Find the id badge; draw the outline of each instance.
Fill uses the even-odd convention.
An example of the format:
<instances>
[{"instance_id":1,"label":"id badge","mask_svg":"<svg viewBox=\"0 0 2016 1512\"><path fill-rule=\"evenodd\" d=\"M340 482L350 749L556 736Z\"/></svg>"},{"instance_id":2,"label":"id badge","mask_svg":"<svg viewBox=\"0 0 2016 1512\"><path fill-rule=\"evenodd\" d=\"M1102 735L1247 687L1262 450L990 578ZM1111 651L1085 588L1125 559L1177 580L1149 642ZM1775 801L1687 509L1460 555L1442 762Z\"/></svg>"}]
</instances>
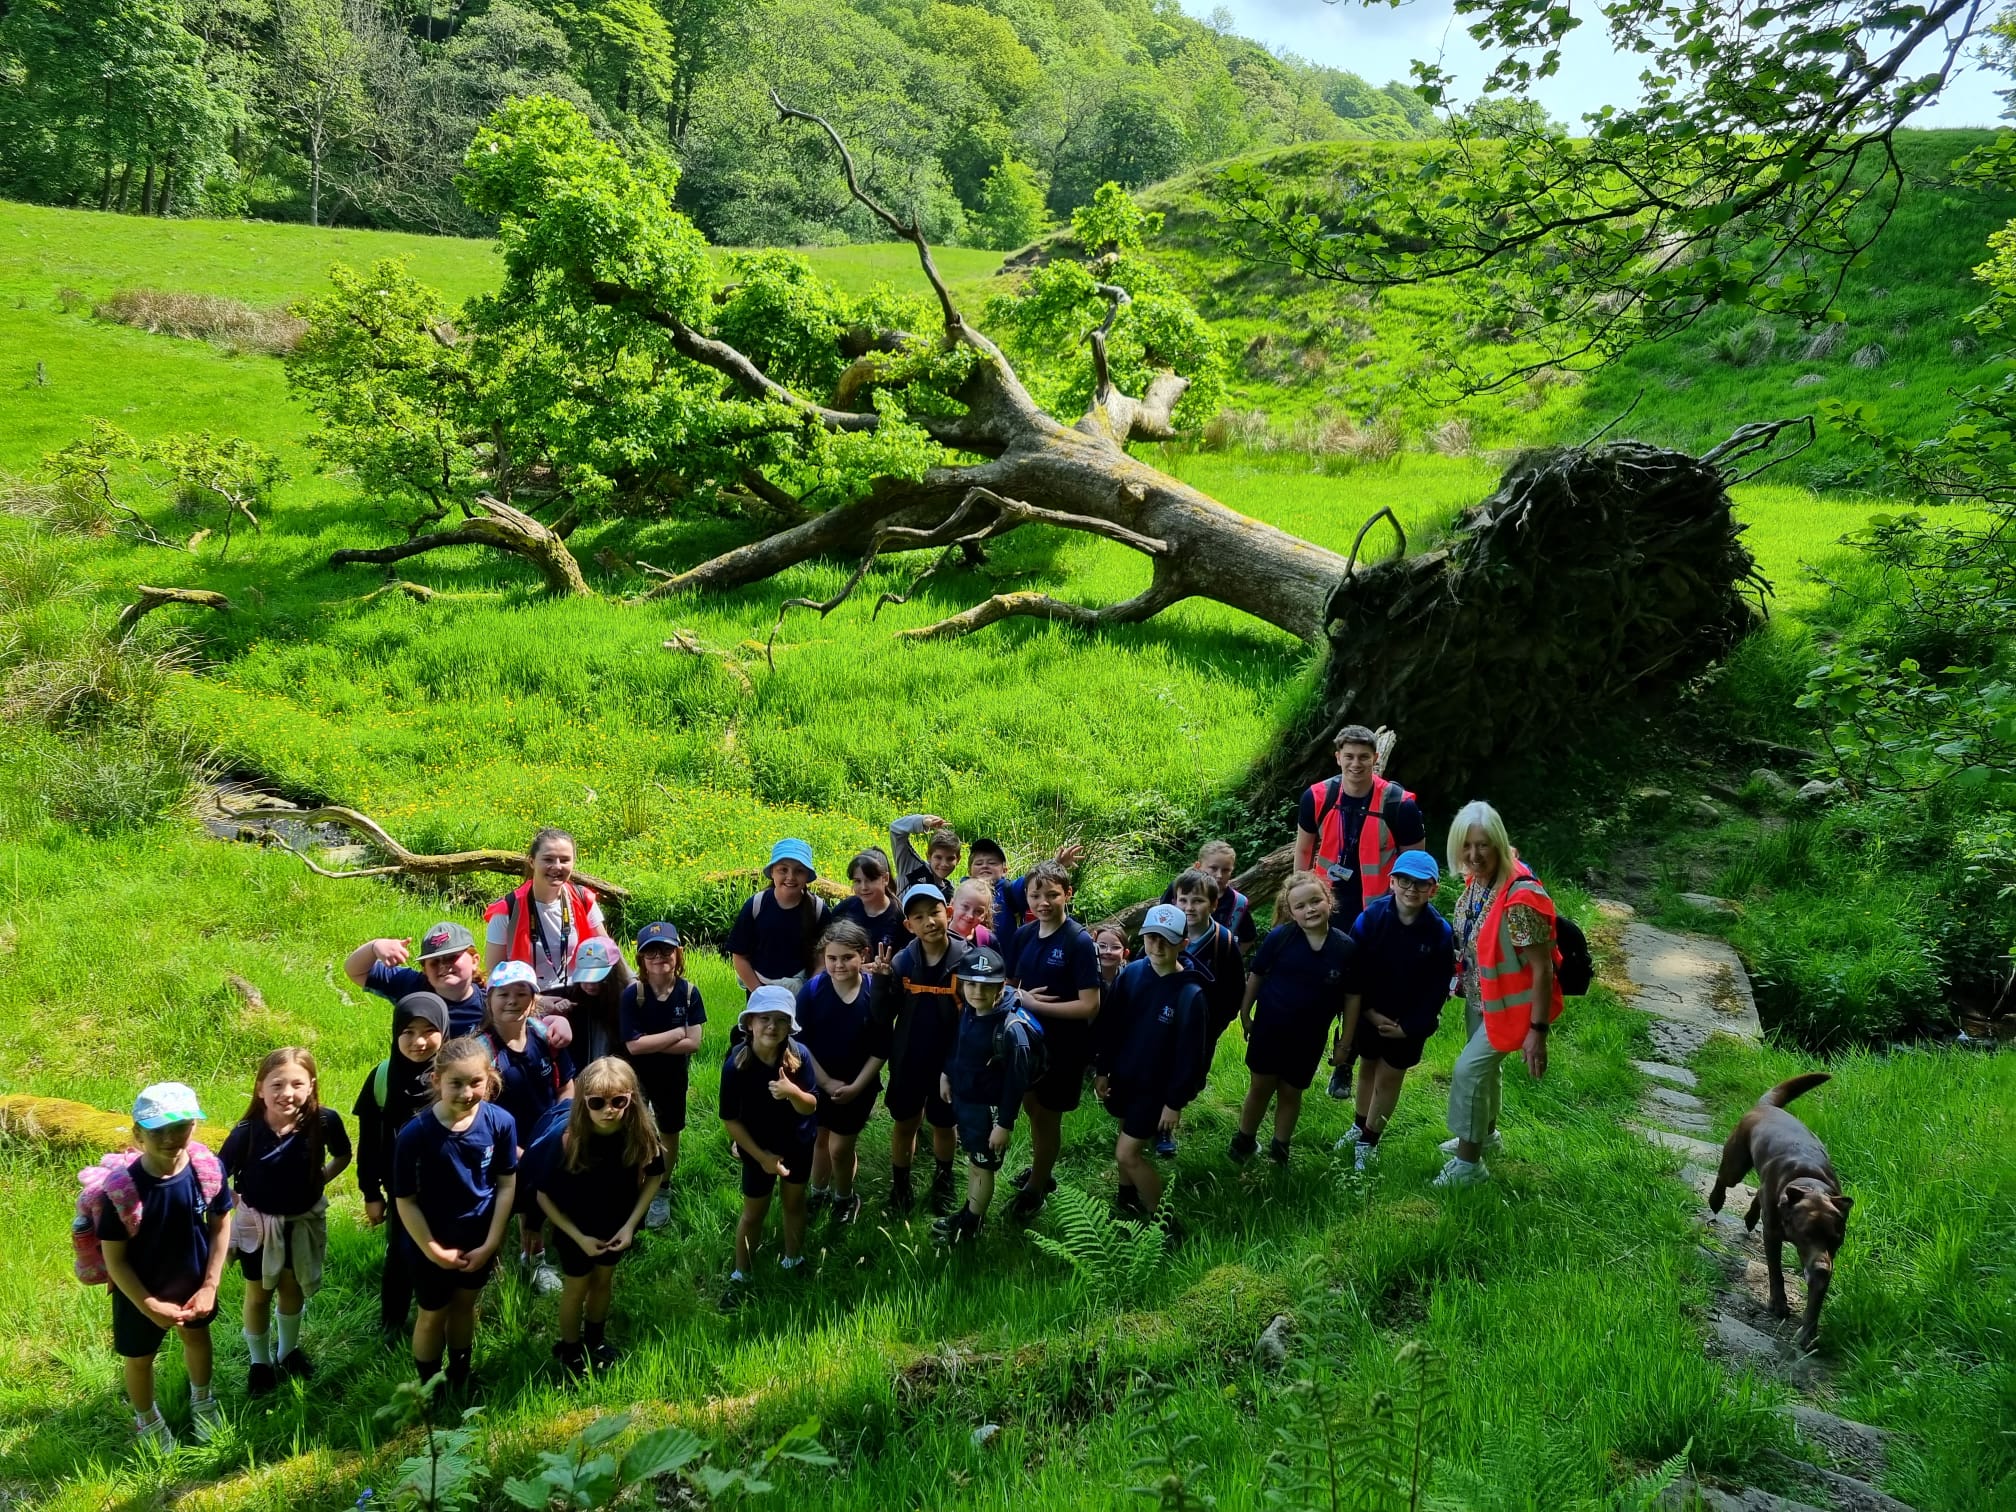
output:
<instances>
[{"instance_id":1,"label":"id badge","mask_svg":"<svg viewBox=\"0 0 2016 1512\"><path fill-rule=\"evenodd\" d=\"M1334 882L1350 882L1354 877L1356 872L1352 868L1336 863L1327 865L1327 873Z\"/></svg>"}]
</instances>

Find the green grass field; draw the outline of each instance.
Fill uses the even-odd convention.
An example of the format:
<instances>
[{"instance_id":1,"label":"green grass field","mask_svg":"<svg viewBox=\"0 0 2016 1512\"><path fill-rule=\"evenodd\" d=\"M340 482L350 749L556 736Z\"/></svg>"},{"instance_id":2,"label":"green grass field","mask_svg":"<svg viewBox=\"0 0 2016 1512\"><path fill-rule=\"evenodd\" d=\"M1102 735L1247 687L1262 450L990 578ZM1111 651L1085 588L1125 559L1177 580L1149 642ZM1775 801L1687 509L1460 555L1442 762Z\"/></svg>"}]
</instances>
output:
<instances>
[{"instance_id":1,"label":"green grass field","mask_svg":"<svg viewBox=\"0 0 2016 1512\"><path fill-rule=\"evenodd\" d=\"M86 645L136 580L219 587L239 608L177 631L167 610L139 632L150 649L193 635L197 671L168 677L155 718L288 791L362 806L417 849L521 844L541 822L574 828L587 865L632 887L640 914L718 930L777 834L803 833L830 866L899 813L929 807L1026 855L1076 835L1092 845L1080 911L1092 915L1158 886L1202 834L1293 821L1247 813L1236 789L1309 683L1299 645L1230 611L1200 602L1105 637L1021 624L952 645L899 645L890 636L1012 583L1108 602L1139 589L1139 558L1100 543L1027 531L874 621L868 607L918 564L892 559L835 615L787 620L772 672L757 649L786 596L832 592L845 568L811 563L756 589L678 605L543 601L518 566L469 550L406 564L438 598L369 597L376 574L325 566L331 548L388 539L383 519L340 478L316 476L276 361L104 325L56 296L151 284L275 302L314 288L328 262L406 248L423 274L460 293L483 282L486 246L273 227L155 223L0 206L0 467L21 471L96 415L146 435L204 425L273 445L295 473L256 540L191 558L115 541L25 543L20 522L0 521L9 669ZM1710 1472L1787 1439L1763 1389L1729 1392L1700 1349L1712 1273L1694 1250L1691 1199L1629 1129L1643 1021L1602 992L1577 1007L1545 1084L1512 1072L1502 1181L1480 1193L1430 1193L1454 1033L1444 1030L1401 1107L1376 1180L1356 1185L1328 1161L1338 1108L1312 1099L1291 1171L1232 1167L1222 1154L1245 1074L1229 1044L1186 1128L1174 1199L1192 1236L1135 1295L1099 1297L1003 1222L973 1250L938 1256L921 1221L816 1236L814 1274L788 1284L766 1263L758 1305L729 1319L714 1313L737 1200L708 1089L738 994L723 962L704 955L695 976L714 1009L669 1230L650 1236L619 1282L616 1331L633 1349L610 1378L564 1391L546 1369L553 1310L512 1283L494 1288L479 1341L492 1458L510 1474L586 1415L635 1403L751 1451L812 1415L841 1472L781 1471L775 1499L865 1509L1124 1506L1167 1451L1226 1509L1259 1508L1292 1403L1251 1357L1257 1333L1284 1310L1311 1339L1292 1358L1358 1407L1395 1382L1402 1343L1432 1344L1453 1380L1444 1489L1482 1476L1502 1507L1593 1508L1637 1471L1684 1448ZM257 1056L279 1042L314 1046L327 1100L344 1109L384 1045L384 1008L346 985L338 963L357 941L473 913L477 899L315 878L287 855L209 840L191 820L91 827L58 816L104 753L20 726L0 737L0 986L17 1010L0 1027L0 1088L120 1107L152 1077L189 1079L215 1116L235 1117ZM1926 1512L1974 1512L2016 1490L2008 1330L2013 1062L1911 1050L1846 1064L1825 1115L1861 1205L1828 1329L1847 1409L1909 1435L1891 1488ZM309 1316L317 1383L245 1409L242 1346L218 1329L230 1434L154 1466L128 1455L100 1296L71 1282L63 1240L78 1159L0 1138L0 1178L20 1240L0 1262L0 1483L23 1504L54 1508L347 1506L412 1445L390 1446L371 1416L406 1368L373 1337L376 1250L346 1176L332 1208L332 1276ZM1496 473L1476 460L1421 456L1356 470L1282 455L1186 454L1165 463L1227 503L1334 547L1389 503L1419 539L1490 489ZM1799 573L1874 505L1751 484L1739 501L1793 637L1821 596ZM733 539L723 521L585 526L572 543L585 565L603 546L676 569ZM1090 1106L1067 1123L1066 1177L1103 1200L1112 1179L1110 1121ZM1718 1108L1733 1116L1786 1062L1731 1050L1715 1072ZM817 253L830 275L857 283L909 276L889 247ZM739 656L749 681L661 646L675 629ZM884 1190L879 1118L862 1145L871 1205ZM223 974L255 981L267 1007L249 1010ZM985 278L988 259L945 259L955 278ZM1547 816L1513 809L1515 837Z\"/></svg>"}]
</instances>

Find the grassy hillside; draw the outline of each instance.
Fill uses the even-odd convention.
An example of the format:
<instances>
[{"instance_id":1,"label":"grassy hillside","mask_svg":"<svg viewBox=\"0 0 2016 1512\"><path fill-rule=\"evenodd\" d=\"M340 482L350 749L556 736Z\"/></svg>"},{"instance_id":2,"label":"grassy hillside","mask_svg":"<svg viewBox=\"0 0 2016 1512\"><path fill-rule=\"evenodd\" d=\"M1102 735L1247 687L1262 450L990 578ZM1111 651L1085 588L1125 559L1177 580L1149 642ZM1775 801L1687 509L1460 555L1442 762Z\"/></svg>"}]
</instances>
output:
<instances>
[{"instance_id":1,"label":"grassy hillside","mask_svg":"<svg viewBox=\"0 0 2016 1512\"><path fill-rule=\"evenodd\" d=\"M1647 439L1699 450L1745 420L1811 412L1829 398L1869 403L1891 425L1909 434L1930 433L1950 410L1948 390L2000 376L1998 354L1976 343L1961 318L1980 300L1969 270L1984 257L1986 237L2016 213L2016 192L1952 183L1950 164L1990 135L1965 131L1902 132L1897 150L1908 184L1895 218L1865 262L1851 270L1840 301L1846 323L1810 332L1725 311L1586 380L1555 373L1500 395L1466 398L1440 391L1420 364L1420 336L1467 324L1466 303L1458 287L1403 289L1370 296L1235 259L1224 246L1206 169L1147 191L1142 200L1168 218L1155 247L1206 314L1236 338L1240 353L1233 407L1264 414L1276 438L1307 448L1337 418L1362 428L1391 419L1413 446L1433 445L1439 428L1460 419L1474 444L1487 447L1582 438L1639 399L1626 431ZM1319 196L1348 165L1418 156L1419 144L1323 143L1258 156L1282 182ZM1864 466L1834 437L1825 438L1784 475L1827 485L1873 481Z\"/></svg>"},{"instance_id":2,"label":"grassy hillside","mask_svg":"<svg viewBox=\"0 0 2016 1512\"><path fill-rule=\"evenodd\" d=\"M363 806L415 846L520 845L536 823L573 826L588 864L635 888L640 912L716 928L777 833L804 833L829 865L900 812L927 806L1026 855L1078 834L1093 844L1083 913L1157 886L1203 832L1283 837L1289 816L1247 812L1236 787L1308 683L1301 648L1265 627L1204 603L1099 637L1016 624L958 645L899 645L889 635L1010 583L1106 602L1139 590L1139 560L1107 544L1029 532L871 621L873 599L916 565L892 561L832 618L788 620L771 670L757 648L787 595L831 593L844 569L811 563L757 589L673 605L543 601L517 566L470 551L406 564L438 597L370 596L377 574L324 566L331 548L384 539L384 519L343 478L317 475L274 360L101 324L56 296L150 283L274 301L314 287L334 254L361 261L397 241L277 230L247 273L212 228L0 209L0 467L20 468L96 414L145 434L200 425L255 436L295 470L256 540L190 557L112 540L41 539L0 518L4 670L99 678L96 697L140 699L96 658L106 616L136 581L199 584L230 593L237 611L179 628L170 610L143 624L143 650L192 650L195 670L160 676L154 721L289 789ZM778 1504L870 1509L1122 1506L1163 1454L1205 1466L1196 1484L1226 1509L1256 1508L1296 1400L1252 1361L1253 1338L1281 1310L1307 1332L1287 1379L1314 1372L1352 1409L1398 1383L1397 1349L1420 1339L1449 1362L1448 1457L1519 1507L1590 1508L1638 1469L1682 1449L1711 1471L1786 1441L1765 1387L1729 1392L1700 1349L1712 1276L1695 1251L1689 1199L1629 1128L1644 1022L1604 991L1577 1006L1541 1086L1513 1073L1500 1185L1485 1194L1431 1192L1454 1031L1441 1034L1403 1101L1375 1181L1355 1184L1326 1158L1343 1118L1314 1098L1289 1172L1233 1168L1222 1154L1245 1074L1229 1042L1185 1131L1175 1199L1192 1236L1148 1281L1118 1299L1080 1287L1008 1223L949 1259L932 1252L922 1223L815 1232L814 1274L785 1286L765 1255L760 1305L717 1317L736 1196L708 1091L738 992L719 958L699 953L694 975L714 1010L669 1231L648 1238L619 1281L615 1335L635 1347L611 1377L566 1391L547 1372L553 1310L512 1284L494 1290L478 1347L491 1455L511 1474L583 1417L633 1404L752 1451L814 1414L841 1471L780 1470ZM0 736L0 990L23 1010L0 1026L0 1088L121 1106L141 1080L181 1075L229 1119L260 1051L286 1041L316 1048L328 1098L344 1108L383 1047L384 1009L343 982L338 962L357 941L475 912L479 890L440 896L312 876L287 855L213 841L183 816L136 823L113 802L142 783L128 745L16 718ZM159 1466L126 1456L100 1297L70 1283L63 1243L77 1157L0 1138L0 1178L23 1241L0 1260L0 1480L48 1508L347 1505L414 1446L390 1442L371 1414L407 1367L372 1336L376 1252L346 1177L332 1208L332 1274L309 1317L318 1381L247 1410L242 1349L219 1330L229 1435ZM1837 1130L1879 1241L1846 1269L1829 1322L1845 1406L1913 1436L1891 1487L1928 1512L1995 1506L2016 1479L2016 1453L1988 1430L2008 1401L2007 1145L1967 1108L2016 1105L2016 1062L1908 1051L1858 1062ZM1335 547L1384 503L1422 534L1489 489L1494 471L1476 459L1422 456L1328 475L1290 456L1170 455L1167 463L1233 505ZM1869 508L1778 485L1742 491L1753 547L1784 584L1787 638L1817 599L1796 569ZM705 520L585 527L574 542L585 564L605 546L677 569L731 542L737 526ZM1512 826L1551 877L1576 877L1602 833L1554 839L1581 814L1555 789L1507 799ZM1067 1122L1066 1177L1103 1200L1111 1184L1111 1123L1091 1105ZM486 247L411 242L416 265L455 290L482 281ZM904 276L887 247L822 253L837 277ZM1734 1056L1715 1094L1732 1109L1779 1067ZM747 679L662 648L676 629L737 655ZM870 1204L884 1191L879 1120L862 1147ZM1891 1127L1932 1125L1955 1136L1889 1142ZM49 348L50 386L31 382L35 344ZM263 1008L231 991L226 971L259 985Z\"/></svg>"}]
</instances>

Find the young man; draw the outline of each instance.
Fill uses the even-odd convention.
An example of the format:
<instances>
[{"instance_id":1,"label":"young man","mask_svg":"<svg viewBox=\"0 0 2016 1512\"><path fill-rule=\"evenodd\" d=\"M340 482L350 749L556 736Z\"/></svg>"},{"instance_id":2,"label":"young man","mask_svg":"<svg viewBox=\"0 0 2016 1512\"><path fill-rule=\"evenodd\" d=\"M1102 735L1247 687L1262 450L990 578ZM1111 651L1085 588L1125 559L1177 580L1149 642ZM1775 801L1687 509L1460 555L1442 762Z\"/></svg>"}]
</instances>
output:
<instances>
[{"instance_id":1,"label":"young man","mask_svg":"<svg viewBox=\"0 0 2016 1512\"><path fill-rule=\"evenodd\" d=\"M192 1141L198 1121L204 1116L193 1091L181 1083L159 1083L142 1090L133 1107L133 1138L141 1153L124 1171L108 1177L95 1233L112 1289L112 1328L138 1440L171 1452L177 1445L155 1398L155 1357L170 1330L180 1333L191 1398L191 1418L200 1437L220 1414L211 1389L213 1358L210 1324L216 1313L218 1288L230 1251L224 1231L234 1202L217 1161Z\"/></svg>"},{"instance_id":2,"label":"young man","mask_svg":"<svg viewBox=\"0 0 2016 1512\"><path fill-rule=\"evenodd\" d=\"M1414 795L1377 773L1375 732L1358 723L1340 727L1334 741L1339 776L1312 785L1300 798L1294 869L1323 871L1330 877L1336 901L1337 928L1347 929L1366 904L1386 893L1393 864L1399 853L1424 847L1426 828ZM1334 1100L1351 1097L1352 1071L1348 1056L1334 1069L1327 1091Z\"/></svg>"},{"instance_id":3,"label":"young man","mask_svg":"<svg viewBox=\"0 0 2016 1512\"><path fill-rule=\"evenodd\" d=\"M1202 872L1215 880L1216 894L1212 917L1230 932L1242 953L1251 950L1258 938L1250 899L1232 885L1237 859L1236 850L1226 840L1212 839L1200 846L1191 872ZM1162 903L1181 906L1177 894L1178 883L1172 883L1161 899Z\"/></svg>"},{"instance_id":4,"label":"young man","mask_svg":"<svg viewBox=\"0 0 2016 1512\"><path fill-rule=\"evenodd\" d=\"M1355 990L1348 994L1332 1059L1340 1060L1353 1046L1365 1069L1358 1086L1354 1127L1335 1144L1338 1151L1355 1149L1355 1167L1363 1172L1376 1158L1379 1141L1394 1108L1407 1071L1420 1062L1426 1040L1437 1029L1455 965L1452 929L1432 905L1440 881L1436 858L1424 851L1408 851L1396 858L1387 896L1369 903L1352 927Z\"/></svg>"},{"instance_id":5,"label":"young man","mask_svg":"<svg viewBox=\"0 0 2016 1512\"><path fill-rule=\"evenodd\" d=\"M930 1121L936 1169L931 1190L932 1203L942 1211L952 1200L955 1114L941 1087L957 1031L959 1009L954 978L971 947L950 933L950 914L943 894L929 882L912 885L901 898L905 925L913 939L894 959L890 972L893 988L878 995L877 1014L881 1032L872 1049L885 1060L890 1078L884 1100L892 1118L890 1211L902 1215L913 1207L912 1167L920 1124Z\"/></svg>"},{"instance_id":6,"label":"young man","mask_svg":"<svg viewBox=\"0 0 2016 1512\"><path fill-rule=\"evenodd\" d=\"M409 942L401 938L383 938L365 941L344 960L344 972L355 985L396 1004L411 993L431 992L440 998L448 1010L448 1038L457 1038L478 1032L485 1015L485 987L478 979L478 959L471 930L451 920L433 924L419 940L418 970L407 964L413 952Z\"/></svg>"},{"instance_id":7,"label":"young man","mask_svg":"<svg viewBox=\"0 0 2016 1512\"><path fill-rule=\"evenodd\" d=\"M1197 868L1181 873L1171 888L1176 903L1157 908L1175 907L1186 922L1182 946L1184 962L1201 988L1205 999L1202 1054L1206 1075L1222 1032L1237 1019L1244 988L1244 955L1231 930L1217 918L1218 883L1213 873ZM1176 1154L1174 1129L1158 1133L1155 1152L1166 1158Z\"/></svg>"},{"instance_id":8,"label":"young man","mask_svg":"<svg viewBox=\"0 0 2016 1512\"><path fill-rule=\"evenodd\" d=\"M1094 940L1067 911L1075 889L1069 870L1052 860L1034 866L1027 879L1028 902L1035 920L1019 929L1007 954L1011 984L1018 989L1021 1004L1035 1015L1045 1034L1047 1068L1025 1100L1031 1123L1031 1164L1017 1183L1020 1188L1012 1210L1015 1218L1033 1217L1055 1186L1052 1172L1061 1149L1061 1118L1080 1104L1092 1047L1092 1023L1099 1011L1102 982Z\"/></svg>"},{"instance_id":9,"label":"young man","mask_svg":"<svg viewBox=\"0 0 2016 1512\"><path fill-rule=\"evenodd\" d=\"M1163 1179L1146 1152L1158 1136L1172 1136L1182 1111L1204 1085L1207 1066L1205 990L1184 952L1187 922L1182 911L1171 904L1150 907L1141 927L1144 957L1122 970L1101 1011L1099 1051L1095 1061L1095 1093L1121 1124L1114 1151L1120 1179L1118 1206L1122 1212L1154 1216L1163 1194Z\"/></svg>"},{"instance_id":10,"label":"young man","mask_svg":"<svg viewBox=\"0 0 2016 1512\"><path fill-rule=\"evenodd\" d=\"M1006 986L1006 963L998 952L982 947L969 952L957 970L962 1007L953 1054L939 1090L954 1109L961 1144L969 1160L966 1204L934 1225L934 1236L942 1243L955 1244L979 1231L991 1203L997 1176L1010 1141L1016 1115L1026 1093L1036 1061L1042 1033L1032 1016L1017 1007Z\"/></svg>"},{"instance_id":11,"label":"young man","mask_svg":"<svg viewBox=\"0 0 2016 1512\"><path fill-rule=\"evenodd\" d=\"M935 885L949 904L953 895L952 875L958 866L962 842L946 820L937 815L913 814L899 818L891 823L892 868L899 886L905 891L920 883ZM922 857L915 849L915 837L921 833L928 836Z\"/></svg>"}]
</instances>

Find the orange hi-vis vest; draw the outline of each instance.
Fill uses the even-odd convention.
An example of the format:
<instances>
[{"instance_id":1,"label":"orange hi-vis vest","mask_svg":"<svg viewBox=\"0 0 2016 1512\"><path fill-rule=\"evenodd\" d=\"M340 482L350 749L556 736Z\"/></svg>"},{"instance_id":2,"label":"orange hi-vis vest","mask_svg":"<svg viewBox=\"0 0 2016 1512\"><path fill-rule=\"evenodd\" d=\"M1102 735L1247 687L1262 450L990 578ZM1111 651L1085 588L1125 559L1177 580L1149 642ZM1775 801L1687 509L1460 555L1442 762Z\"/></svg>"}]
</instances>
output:
<instances>
[{"instance_id":1,"label":"orange hi-vis vest","mask_svg":"<svg viewBox=\"0 0 2016 1512\"><path fill-rule=\"evenodd\" d=\"M1515 863L1514 877L1493 898L1480 924L1474 945L1484 1023L1491 1046L1503 1053L1520 1048L1532 1026L1535 1002L1536 970L1522 961L1509 931L1508 910L1513 903L1527 905L1548 918L1551 937L1557 914L1555 905L1535 875L1522 863ZM1563 1012L1564 1000L1557 974L1562 956L1557 943L1552 946L1556 974L1552 977L1548 1021L1553 1022Z\"/></svg>"},{"instance_id":2,"label":"orange hi-vis vest","mask_svg":"<svg viewBox=\"0 0 2016 1512\"><path fill-rule=\"evenodd\" d=\"M1363 906L1388 893L1392 868L1400 852L1384 817L1389 796L1394 803L1413 801L1416 796L1397 783L1374 774L1368 809L1358 837L1357 862ZM1341 778L1331 778L1313 785L1310 790L1319 825L1314 860L1333 866L1341 863L1345 844ZM1333 790L1338 801L1325 808L1326 794L1332 783L1340 784Z\"/></svg>"},{"instance_id":3,"label":"orange hi-vis vest","mask_svg":"<svg viewBox=\"0 0 2016 1512\"><path fill-rule=\"evenodd\" d=\"M506 959L535 965L531 934L534 905L531 898L532 884L529 880L486 908L483 918L486 923L500 913L506 916L508 929ZM597 899L592 890L576 884L563 884L570 915L570 936L562 969L571 969L572 957L581 942L597 933L590 917Z\"/></svg>"}]
</instances>

